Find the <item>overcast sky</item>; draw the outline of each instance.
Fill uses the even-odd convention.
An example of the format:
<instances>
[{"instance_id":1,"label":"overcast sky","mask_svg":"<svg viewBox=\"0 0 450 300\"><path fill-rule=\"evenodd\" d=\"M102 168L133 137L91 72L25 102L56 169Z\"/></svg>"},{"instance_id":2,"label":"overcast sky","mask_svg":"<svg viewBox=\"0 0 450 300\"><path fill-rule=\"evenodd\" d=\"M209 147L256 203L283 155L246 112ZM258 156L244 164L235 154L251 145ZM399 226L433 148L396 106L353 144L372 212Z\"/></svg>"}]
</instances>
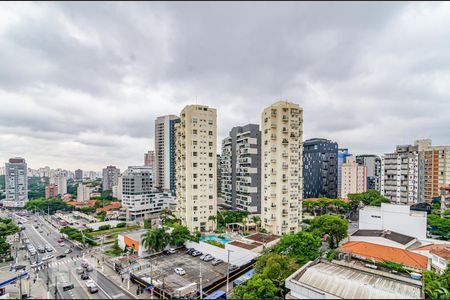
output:
<instances>
[{"instance_id":1,"label":"overcast sky","mask_svg":"<svg viewBox=\"0 0 450 300\"><path fill-rule=\"evenodd\" d=\"M304 138L321 137L337 141L340 147L348 147L353 154L391 152L397 144L413 143L417 138L431 138L434 144L450 145L450 3L342 3L203 3L0 3L0 162L15 156L24 156L32 169L43 166L99 170L110 163L123 169L130 165L143 165L143 153L153 148L154 120L158 115L179 114L184 106L196 102L217 108L219 141L235 126L260 122L262 109L281 98L298 103L304 110Z\"/></svg>"}]
</instances>

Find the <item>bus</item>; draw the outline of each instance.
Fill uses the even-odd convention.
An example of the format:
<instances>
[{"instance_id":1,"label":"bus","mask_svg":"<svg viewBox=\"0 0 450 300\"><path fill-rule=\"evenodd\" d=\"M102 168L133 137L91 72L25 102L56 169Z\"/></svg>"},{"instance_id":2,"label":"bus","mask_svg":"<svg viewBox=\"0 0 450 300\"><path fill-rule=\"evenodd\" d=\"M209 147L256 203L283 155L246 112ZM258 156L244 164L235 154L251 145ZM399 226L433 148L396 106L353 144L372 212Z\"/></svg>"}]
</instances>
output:
<instances>
[{"instance_id":1,"label":"bus","mask_svg":"<svg viewBox=\"0 0 450 300\"><path fill-rule=\"evenodd\" d=\"M233 287L243 284L245 282L253 276L255 272L255 269L251 269L235 280L233 282Z\"/></svg>"},{"instance_id":2,"label":"bus","mask_svg":"<svg viewBox=\"0 0 450 300\"><path fill-rule=\"evenodd\" d=\"M226 292L219 290L217 291L216 291L210 294L206 297L203 299L227 299L226 296Z\"/></svg>"}]
</instances>

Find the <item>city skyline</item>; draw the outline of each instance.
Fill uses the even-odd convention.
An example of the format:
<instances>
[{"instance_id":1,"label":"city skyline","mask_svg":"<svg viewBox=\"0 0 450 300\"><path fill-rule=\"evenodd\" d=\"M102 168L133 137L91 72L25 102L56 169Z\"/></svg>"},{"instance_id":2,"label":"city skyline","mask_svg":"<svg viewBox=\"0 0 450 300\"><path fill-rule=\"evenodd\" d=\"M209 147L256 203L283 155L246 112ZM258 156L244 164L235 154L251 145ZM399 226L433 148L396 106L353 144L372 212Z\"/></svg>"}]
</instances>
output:
<instances>
[{"instance_id":1,"label":"city skyline","mask_svg":"<svg viewBox=\"0 0 450 300\"><path fill-rule=\"evenodd\" d=\"M141 166L143 154L154 148L154 121L159 116L177 114L185 105L198 103L217 109L217 145L233 127L252 123L260 125L260 114L263 109L281 98L300 105L304 111L304 139L323 138L332 140L356 154L381 154L394 152L396 144L407 144L420 138L430 138L436 146L450 144L446 133L450 116L449 92L445 86L450 70L443 62L449 61L447 37L450 29L450 3L397 3L381 5L366 3L337 4L333 3L238 4L220 3L210 4L133 3L90 4L86 14L86 4L42 3L23 3L17 6L2 2L0 12L0 42L4 55L0 60L0 159L3 163L12 157L24 157L31 168L48 167L70 169L99 170L111 164L123 170L130 166Z\"/></svg>"}]
</instances>

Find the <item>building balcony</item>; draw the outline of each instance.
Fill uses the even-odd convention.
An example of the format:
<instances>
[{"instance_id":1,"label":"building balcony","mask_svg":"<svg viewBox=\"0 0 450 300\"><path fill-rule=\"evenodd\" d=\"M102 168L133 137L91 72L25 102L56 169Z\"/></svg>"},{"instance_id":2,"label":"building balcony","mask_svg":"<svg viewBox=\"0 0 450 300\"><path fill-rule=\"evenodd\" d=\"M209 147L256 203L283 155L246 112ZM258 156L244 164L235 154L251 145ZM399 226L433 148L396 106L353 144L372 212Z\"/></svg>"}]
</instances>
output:
<instances>
[{"instance_id":1,"label":"building balcony","mask_svg":"<svg viewBox=\"0 0 450 300\"><path fill-rule=\"evenodd\" d=\"M287 146L289 142L288 141L287 139L283 139L282 144L285 146Z\"/></svg>"}]
</instances>

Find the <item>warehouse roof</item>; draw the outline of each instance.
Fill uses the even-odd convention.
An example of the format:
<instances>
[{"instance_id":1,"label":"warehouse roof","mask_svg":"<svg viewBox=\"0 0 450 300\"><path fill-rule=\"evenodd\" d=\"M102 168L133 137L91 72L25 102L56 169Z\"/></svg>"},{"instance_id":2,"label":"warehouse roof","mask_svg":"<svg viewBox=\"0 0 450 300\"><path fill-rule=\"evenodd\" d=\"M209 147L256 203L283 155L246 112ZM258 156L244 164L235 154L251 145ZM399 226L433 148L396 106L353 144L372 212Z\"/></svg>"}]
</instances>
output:
<instances>
[{"instance_id":1,"label":"warehouse roof","mask_svg":"<svg viewBox=\"0 0 450 300\"><path fill-rule=\"evenodd\" d=\"M339 298L350 299L418 299L422 298L421 287L420 281L415 282L408 278L403 278L391 274L354 265L347 263L336 261L330 262L323 260L310 262L288 278L286 286L289 286L288 281L294 283L291 286L291 293L298 285L305 286L309 289L332 295Z\"/></svg>"}]
</instances>

